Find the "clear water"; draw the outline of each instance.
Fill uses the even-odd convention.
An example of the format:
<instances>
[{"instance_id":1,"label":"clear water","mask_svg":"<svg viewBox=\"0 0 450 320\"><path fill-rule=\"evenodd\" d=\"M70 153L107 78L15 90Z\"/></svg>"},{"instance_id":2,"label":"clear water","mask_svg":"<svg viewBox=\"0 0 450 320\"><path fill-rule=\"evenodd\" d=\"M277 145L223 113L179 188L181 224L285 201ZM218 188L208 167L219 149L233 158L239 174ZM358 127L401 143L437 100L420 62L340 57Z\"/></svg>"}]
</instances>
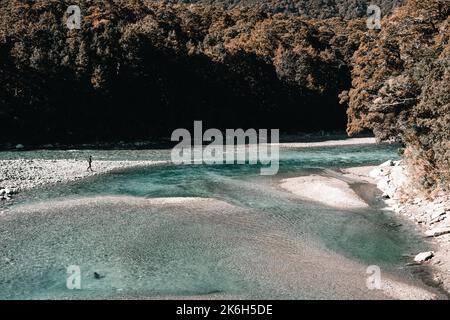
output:
<instances>
[{"instance_id":1,"label":"clear water","mask_svg":"<svg viewBox=\"0 0 450 320\"><path fill-rule=\"evenodd\" d=\"M280 179L313 173L327 174L325 170L350 166L377 164L396 157L396 147L370 145L305 149L281 149L279 174L271 177L259 176L259 167L250 165L186 166L165 165L117 172L47 189L40 189L20 197L4 216L0 217L0 260L0 298L148 298L201 296L207 298L292 298L296 299L385 298L381 293L367 290L365 282L367 265L379 265L383 271L409 281L418 282L404 266L405 260L402 256L427 247L403 220L405 230L399 231L398 220L380 210L378 206L359 211L339 210L298 199L278 187ZM0 153L0 158L85 158L87 154L93 154L95 159L168 160L169 150L135 151L45 151ZM144 200L167 197L199 197L220 200L201 204L155 204ZM67 265L79 265L82 271L82 290L66 289ZM101 274L104 278L94 279L93 272Z\"/></svg>"}]
</instances>

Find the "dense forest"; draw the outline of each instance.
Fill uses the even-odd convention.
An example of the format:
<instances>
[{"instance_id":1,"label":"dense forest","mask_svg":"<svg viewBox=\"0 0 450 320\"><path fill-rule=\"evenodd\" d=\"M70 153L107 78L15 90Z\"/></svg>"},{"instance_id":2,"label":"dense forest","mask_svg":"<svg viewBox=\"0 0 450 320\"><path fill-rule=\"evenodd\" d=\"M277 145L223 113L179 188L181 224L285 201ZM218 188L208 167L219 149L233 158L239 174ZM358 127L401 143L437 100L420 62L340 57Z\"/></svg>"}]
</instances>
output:
<instances>
[{"instance_id":1,"label":"dense forest","mask_svg":"<svg viewBox=\"0 0 450 320\"><path fill-rule=\"evenodd\" d=\"M256 7L272 14L279 13L298 15L309 18L323 19L326 18L339 17L349 19L365 17L367 13L367 9L368 5L375 5L379 6L383 15L389 15L393 9L404 3L404 0L171 0L172 3L219 4L229 9L237 7Z\"/></svg>"},{"instance_id":2,"label":"dense forest","mask_svg":"<svg viewBox=\"0 0 450 320\"><path fill-rule=\"evenodd\" d=\"M1 5L0 21L1 81L1 120L4 130L0 140L27 143L61 139L73 142L112 139L131 139L170 135L175 128L192 126L193 120L203 120L206 126L225 129L230 127L279 128L284 131L343 130L346 123L345 107L339 105L338 93L349 87L351 79L349 63L365 27L364 20L348 22L335 18L324 20L310 20L297 16L282 14L270 14L262 9L239 7L228 9L221 6L174 4L151 1L124 0L120 1L51 1L11 0ZM64 22L68 4L79 4L83 14L81 30L69 30Z\"/></svg>"},{"instance_id":3,"label":"dense forest","mask_svg":"<svg viewBox=\"0 0 450 320\"><path fill-rule=\"evenodd\" d=\"M1 143L83 142L87 141L148 139L152 137L169 135L175 128L192 126L193 120L204 120L205 126L220 128L278 128L286 132L347 129L350 134L372 129L380 140L398 140L405 145L405 157L418 169L417 178L425 188L448 186L450 153L449 32L449 0L409 0L402 6L403 1L372 1L380 5L383 14L382 31L367 29L365 15L368 1L348 0L308 1L210 0L147 1L143 0L71 0L5 0L0 3L0 120L2 126ZM69 30L66 25L67 6L78 4L83 14L81 29Z\"/></svg>"},{"instance_id":4,"label":"dense forest","mask_svg":"<svg viewBox=\"0 0 450 320\"><path fill-rule=\"evenodd\" d=\"M422 187L432 190L450 190L450 33L450 0L408 0L406 5L386 20L380 33L367 33L361 41L360 47L354 55L352 63L352 89L347 93L342 94L343 100L349 101L348 113L349 117L348 130L350 134L366 129L373 130L380 140L396 140L406 145L405 158L409 163L414 176Z\"/></svg>"}]
</instances>

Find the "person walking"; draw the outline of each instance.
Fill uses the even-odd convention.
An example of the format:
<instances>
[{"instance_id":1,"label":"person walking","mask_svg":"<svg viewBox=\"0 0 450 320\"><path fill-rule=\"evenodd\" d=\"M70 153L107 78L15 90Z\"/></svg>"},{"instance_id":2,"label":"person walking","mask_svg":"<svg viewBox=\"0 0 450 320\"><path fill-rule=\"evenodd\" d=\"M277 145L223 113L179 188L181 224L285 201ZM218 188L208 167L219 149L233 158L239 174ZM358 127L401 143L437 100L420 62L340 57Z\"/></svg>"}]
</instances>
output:
<instances>
[{"instance_id":1,"label":"person walking","mask_svg":"<svg viewBox=\"0 0 450 320\"><path fill-rule=\"evenodd\" d=\"M88 163L89 165L87 169L87 171L89 171L93 172L92 165L92 156L90 155L88 159Z\"/></svg>"}]
</instances>

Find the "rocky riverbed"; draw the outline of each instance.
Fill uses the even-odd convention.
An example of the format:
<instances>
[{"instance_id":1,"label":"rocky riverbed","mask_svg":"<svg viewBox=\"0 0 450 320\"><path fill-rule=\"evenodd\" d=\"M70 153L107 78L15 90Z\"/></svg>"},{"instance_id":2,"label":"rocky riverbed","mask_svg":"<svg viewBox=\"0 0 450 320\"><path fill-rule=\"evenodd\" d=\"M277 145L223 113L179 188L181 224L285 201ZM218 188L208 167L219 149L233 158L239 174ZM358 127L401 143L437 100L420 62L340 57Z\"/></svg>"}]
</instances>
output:
<instances>
[{"instance_id":1,"label":"rocky riverbed","mask_svg":"<svg viewBox=\"0 0 450 320\"><path fill-rule=\"evenodd\" d=\"M147 166L165 163L165 161L94 161L92 167L93 171L86 170L88 166L87 161L79 160L45 160L41 159L35 160L19 159L17 160L0 160L0 200L3 201L12 199L16 193L31 189L36 187L59 183L63 183L77 180L91 176L102 174L115 170Z\"/></svg>"},{"instance_id":2,"label":"rocky riverbed","mask_svg":"<svg viewBox=\"0 0 450 320\"><path fill-rule=\"evenodd\" d=\"M423 232L424 237L431 239L435 245L436 251L423 252L419 253L414 257L414 261L421 264L425 263L430 265L435 272L433 280L438 283L448 292L450 292L450 195L446 194L440 194L434 197L429 197L419 193L409 179L408 170L402 161L388 161L368 172L368 176L375 180L378 188L384 193L382 197L388 206L387 209L392 210L402 215L415 222Z\"/></svg>"}]
</instances>

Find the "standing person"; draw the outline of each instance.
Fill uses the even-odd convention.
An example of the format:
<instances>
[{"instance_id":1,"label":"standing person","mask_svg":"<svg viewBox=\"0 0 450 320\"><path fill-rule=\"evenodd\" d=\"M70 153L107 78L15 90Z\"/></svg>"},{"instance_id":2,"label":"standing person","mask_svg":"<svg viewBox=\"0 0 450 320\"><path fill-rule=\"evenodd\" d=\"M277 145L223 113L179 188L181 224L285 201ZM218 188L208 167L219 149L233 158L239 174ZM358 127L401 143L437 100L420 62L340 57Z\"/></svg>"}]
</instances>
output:
<instances>
[{"instance_id":1,"label":"standing person","mask_svg":"<svg viewBox=\"0 0 450 320\"><path fill-rule=\"evenodd\" d=\"M92 165L92 156L90 155L88 159L88 163L89 165L87 169L87 171L89 171L93 172Z\"/></svg>"}]
</instances>

